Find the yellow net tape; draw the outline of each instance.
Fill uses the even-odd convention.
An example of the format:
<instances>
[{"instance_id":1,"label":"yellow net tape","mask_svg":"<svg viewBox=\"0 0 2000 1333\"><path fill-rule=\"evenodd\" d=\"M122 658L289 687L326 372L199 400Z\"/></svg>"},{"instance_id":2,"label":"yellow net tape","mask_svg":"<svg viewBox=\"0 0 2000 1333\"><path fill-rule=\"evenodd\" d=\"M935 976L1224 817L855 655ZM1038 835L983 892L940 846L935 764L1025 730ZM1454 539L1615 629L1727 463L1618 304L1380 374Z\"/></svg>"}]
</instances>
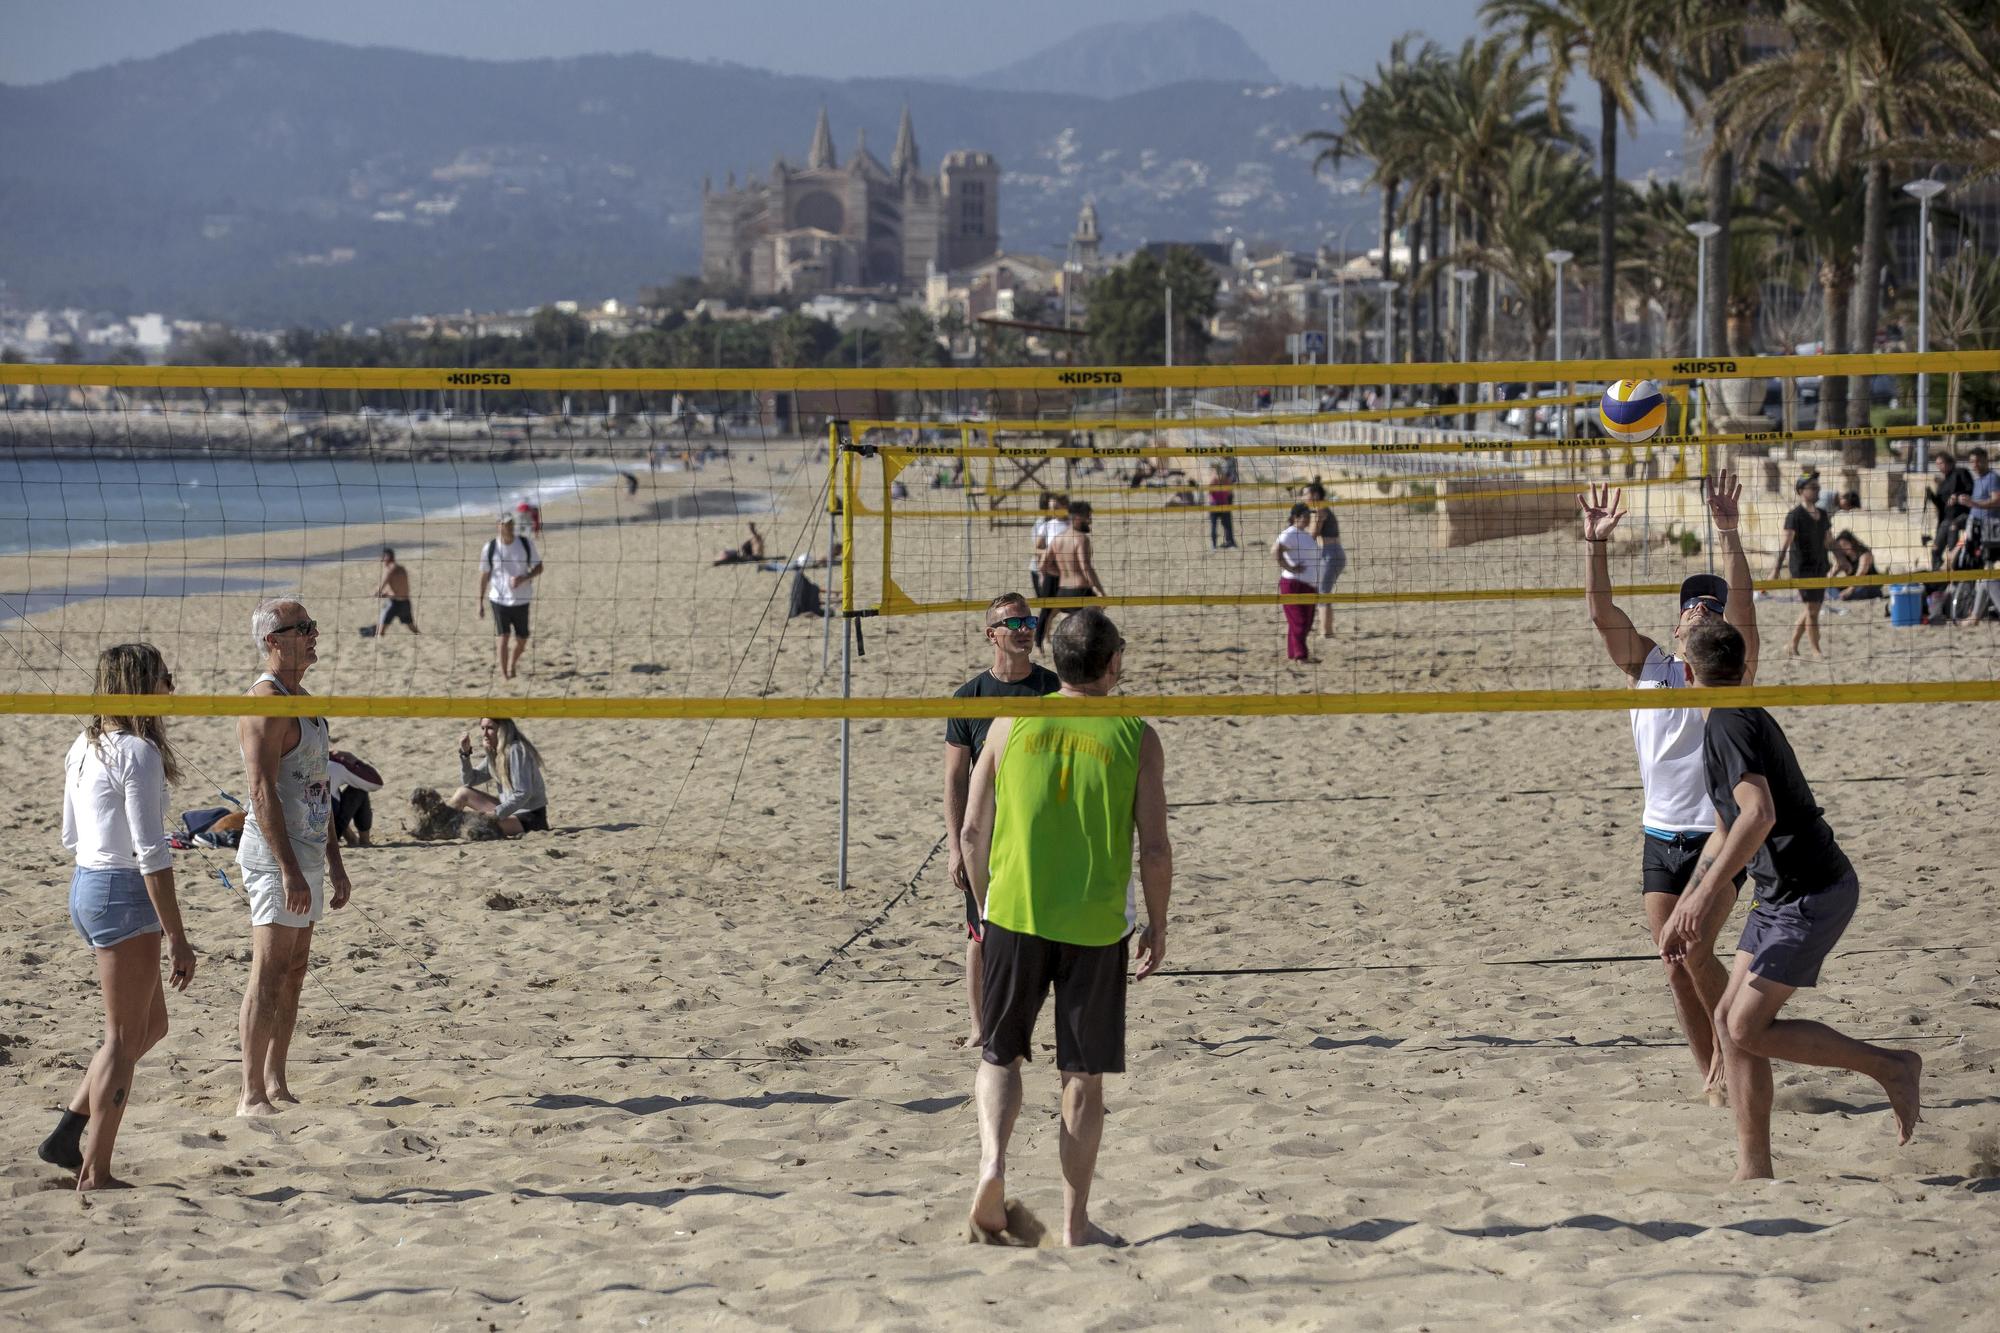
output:
<instances>
[{"instance_id":1,"label":"yellow net tape","mask_svg":"<svg viewBox=\"0 0 2000 1333\"><path fill-rule=\"evenodd\" d=\"M1915 704L2000 701L2000 680L1817 684L1658 691L1632 689L1243 695L1118 695L1090 698L599 698L168 695L0 694L0 715L49 714L85 716L96 714L205 717L290 716L476 718L498 714L517 718L690 720L878 719L1021 716L1293 716L1625 710L1632 708L1749 706L1782 707L1843 704Z\"/></svg>"}]
</instances>

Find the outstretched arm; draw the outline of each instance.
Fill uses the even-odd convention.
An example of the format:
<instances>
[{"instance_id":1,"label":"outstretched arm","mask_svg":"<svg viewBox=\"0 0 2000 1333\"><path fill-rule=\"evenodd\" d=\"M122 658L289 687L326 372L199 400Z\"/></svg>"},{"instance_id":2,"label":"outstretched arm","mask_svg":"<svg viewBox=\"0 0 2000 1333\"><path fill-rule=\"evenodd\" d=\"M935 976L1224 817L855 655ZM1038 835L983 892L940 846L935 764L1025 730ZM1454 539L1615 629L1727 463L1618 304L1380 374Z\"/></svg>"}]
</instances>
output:
<instances>
[{"instance_id":1,"label":"outstretched arm","mask_svg":"<svg viewBox=\"0 0 2000 1333\"><path fill-rule=\"evenodd\" d=\"M1760 642L1751 570L1739 536L1741 477L1724 468L1713 478L1703 480L1703 495L1715 527L1718 546L1724 555L1729 592L1723 618L1738 630L1745 642L1744 685L1753 685L1758 662Z\"/></svg>"},{"instance_id":2,"label":"outstretched arm","mask_svg":"<svg viewBox=\"0 0 2000 1333\"><path fill-rule=\"evenodd\" d=\"M1635 683L1651 650L1655 647L1654 641L1638 632L1628 616L1612 600L1607 551L1610 537L1625 513L1622 507L1622 490L1614 491L1606 485L1593 484L1588 495L1576 496L1582 509L1584 540L1586 544L1586 601L1593 627L1598 631L1613 662Z\"/></svg>"}]
</instances>

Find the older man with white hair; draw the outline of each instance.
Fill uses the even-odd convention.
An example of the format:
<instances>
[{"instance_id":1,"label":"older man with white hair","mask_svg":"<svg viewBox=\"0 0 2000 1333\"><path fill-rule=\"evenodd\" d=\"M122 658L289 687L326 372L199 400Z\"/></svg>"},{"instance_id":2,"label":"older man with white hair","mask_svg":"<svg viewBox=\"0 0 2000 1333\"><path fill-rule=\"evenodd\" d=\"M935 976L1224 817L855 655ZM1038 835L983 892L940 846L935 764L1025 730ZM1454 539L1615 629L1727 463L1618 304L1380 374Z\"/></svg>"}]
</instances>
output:
<instances>
[{"instance_id":1,"label":"older man with white hair","mask_svg":"<svg viewBox=\"0 0 2000 1333\"><path fill-rule=\"evenodd\" d=\"M287 1085L286 1066L315 925L326 909L325 884L331 882L333 909L346 905L351 888L332 829L328 725L323 717L250 716L239 718L238 731L251 797L237 855L251 907L253 955L239 1022L243 1050L240 1116L276 1115L281 1104L298 1102ZM249 693L255 697L306 695L301 679L317 659L318 626L299 601L282 598L263 601L252 615L251 636L266 666Z\"/></svg>"}]
</instances>

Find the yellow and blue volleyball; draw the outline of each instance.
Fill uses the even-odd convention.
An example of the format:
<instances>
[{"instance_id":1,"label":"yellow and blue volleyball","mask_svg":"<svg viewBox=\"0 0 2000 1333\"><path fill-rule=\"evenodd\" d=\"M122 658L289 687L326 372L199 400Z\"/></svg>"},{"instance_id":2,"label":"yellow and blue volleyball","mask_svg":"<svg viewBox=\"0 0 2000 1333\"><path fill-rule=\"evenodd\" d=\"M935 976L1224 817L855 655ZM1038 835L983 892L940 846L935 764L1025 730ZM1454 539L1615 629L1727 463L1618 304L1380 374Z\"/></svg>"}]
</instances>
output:
<instances>
[{"instance_id":1,"label":"yellow and blue volleyball","mask_svg":"<svg viewBox=\"0 0 2000 1333\"><path fill-rule=\"evenodd\" d=\"M1611 384L1601 398L1599 422L1606 435L1623 442L1636 443L1651 439L1666 424L1667 402L1659 387L1653 381L1621 379Z\"/></svg>"}]
</instances>

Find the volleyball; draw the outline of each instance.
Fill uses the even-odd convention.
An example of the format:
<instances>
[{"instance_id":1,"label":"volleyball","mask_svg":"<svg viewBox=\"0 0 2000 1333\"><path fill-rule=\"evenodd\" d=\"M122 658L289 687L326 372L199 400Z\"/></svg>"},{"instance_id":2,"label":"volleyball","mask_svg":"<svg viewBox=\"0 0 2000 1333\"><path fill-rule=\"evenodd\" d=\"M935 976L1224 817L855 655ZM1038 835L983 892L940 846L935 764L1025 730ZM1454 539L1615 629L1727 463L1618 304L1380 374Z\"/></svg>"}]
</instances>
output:
<instances>
[{"instance_id":1,"label":"volleyball","mask_svg":"<svg viewBox=\"0 0 2000 1333\"><path fill-rule=\"evenodd\" d=\"M1648 440L1658 433L1666 422L1667 403L1658 386L1651 381L1619 379L1606 388L1601 400L1599 422L1606 435L1623 442L1636 443Z\"/></svg>"}]
</instances>

